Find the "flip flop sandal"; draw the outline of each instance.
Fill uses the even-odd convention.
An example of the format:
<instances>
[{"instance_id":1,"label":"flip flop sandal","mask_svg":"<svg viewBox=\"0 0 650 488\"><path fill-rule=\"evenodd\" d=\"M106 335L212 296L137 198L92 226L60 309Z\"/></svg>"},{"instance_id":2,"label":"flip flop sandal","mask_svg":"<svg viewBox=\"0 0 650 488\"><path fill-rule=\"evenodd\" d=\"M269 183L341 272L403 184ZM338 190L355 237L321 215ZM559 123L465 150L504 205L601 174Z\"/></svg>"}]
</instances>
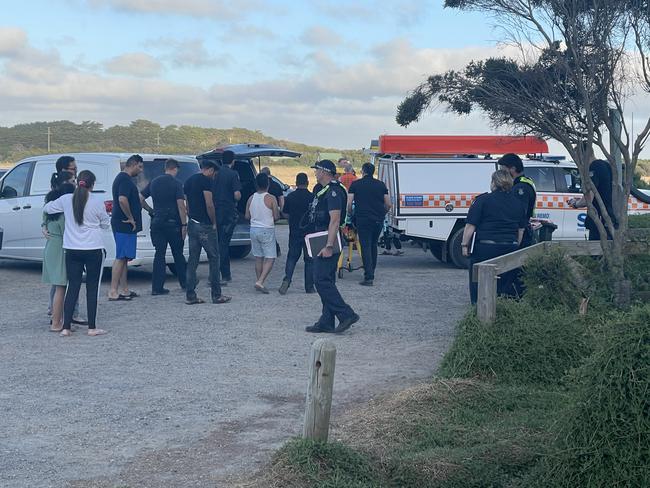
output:
<instances>
[{"instance_id":1,"label":"flip flop sandal","mask_svg":"<svg viewBox=\"0 0 650 488\"><path fill-rule=\"evenodd\" d=\"M113 298L109 297L108 300L109 301L128 301L132 300L132 298L127 296L122 295L118 295L118 297L117 298Z\"/></svg>"},{"instance_id":2,"label":"flip flop sandal","mask_svg":"<svg viewBox=\"0 0 650 488\"><path fill-rule=\"evenodd\" d=\"M120 294L119 296L128 298L132 299L140 296L139 294L133 291L131 291L127 294Z\"/></svg>"},{"instance_id":3,"label":"flip flop sandal","mask_svg":"<svg viewBox=\"0 0 650 488\"><path fill-rule=\"evenodd\" d=\"M268 289L266 287L255 284L254 287L256 290L264 294L268 294L270 293Z\"/></svg>"},{"instance_id":4,"label":"flip flop sandal","mask_svg":"<svg viewBox=\"0 0 650 488\"><path fill-rule=\"evenodd\" d=\"M205 303L205 301L199 298L196 298L192 300L186 300L185 304L190 305L201 304Z\"/></svg>"}]
</instances>

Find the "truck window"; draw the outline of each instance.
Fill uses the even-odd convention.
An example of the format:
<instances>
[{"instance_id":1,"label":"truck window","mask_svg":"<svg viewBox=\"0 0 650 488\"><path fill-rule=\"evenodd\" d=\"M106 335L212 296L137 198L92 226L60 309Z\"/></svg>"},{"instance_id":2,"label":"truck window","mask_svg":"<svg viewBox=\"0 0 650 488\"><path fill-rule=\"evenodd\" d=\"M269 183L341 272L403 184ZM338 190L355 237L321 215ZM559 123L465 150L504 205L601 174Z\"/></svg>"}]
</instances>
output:
<instances>
[{"instance_id":1,"label":"truck window","mask_svg":"<svg viewBox=\"0 0 650 488\"><path fill-rule=\"evenodd\" d=\"M11 170L9 174L6 175L2 182L2 187L0 191L0 198L15 198L24 196L24 194L32 163L26 163L18 166Z\"/></svg>"},{"instance_id":2,"label":"truck window","mask_svg":"<svg viewBox=\"0 0 650 488\"><path fill-rule=\"evenodd\" d=\"M561 190L570 193L582 193L581 178L578 170L570 168L557 168L561 176L561 183L565 187Z\"/></svg>"},{"instance_id":3,"label":"truck window","mask_svg":"<svg viewBox=\"0 0 650 488\"><path fill-rule=\"evenodd\" d=\"M525 175L533 180L537 191L546 192L555 192L557 191L555 182L554 169L553 167L525 167Z\"/></svg>"}]
</instances>

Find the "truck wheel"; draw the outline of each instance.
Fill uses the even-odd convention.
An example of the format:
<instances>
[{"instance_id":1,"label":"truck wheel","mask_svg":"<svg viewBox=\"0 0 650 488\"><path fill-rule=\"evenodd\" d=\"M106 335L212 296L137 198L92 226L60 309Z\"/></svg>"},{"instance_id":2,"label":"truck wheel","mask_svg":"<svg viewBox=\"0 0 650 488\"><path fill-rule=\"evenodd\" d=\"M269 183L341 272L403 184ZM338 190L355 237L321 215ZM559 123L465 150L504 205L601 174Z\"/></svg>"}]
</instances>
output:
<instances>
[{"instance_id":1,"label":"truck wheel","mask_svg":"<svg viewBox=\"0 0 650 488\"><path fill-rule=\"evenodd\" d=\"M239 246L234 246L230 247L230 257L233 259L242 259L246 257L251 251L251 245L241 245Z\"/></svg>"},{"instance_id":2,"label":"truck wheel","mask_svg":"<svg viewBox=\"0 0 650 488\"><path fill-rule=\"evenodd\" d=\"M451 238L448 242L448 253L449 259L455 266L459 268L466 269L469 267L469 259L463 256L462 255L462 250L461 246L462 242L464 228L461 227L453 234Z\"/></svg>"},{"instance_id":3,"label":"truck wheel","mask_svg":"<svg viewBox=\"0 0 650 488\"><path fill-rule=\"evenodd\" d=\"M429 249L431 253L434 257L440 261L442 261L443 242L439 241L430 241L429 244Z\"/></svg>"}]
</instances>

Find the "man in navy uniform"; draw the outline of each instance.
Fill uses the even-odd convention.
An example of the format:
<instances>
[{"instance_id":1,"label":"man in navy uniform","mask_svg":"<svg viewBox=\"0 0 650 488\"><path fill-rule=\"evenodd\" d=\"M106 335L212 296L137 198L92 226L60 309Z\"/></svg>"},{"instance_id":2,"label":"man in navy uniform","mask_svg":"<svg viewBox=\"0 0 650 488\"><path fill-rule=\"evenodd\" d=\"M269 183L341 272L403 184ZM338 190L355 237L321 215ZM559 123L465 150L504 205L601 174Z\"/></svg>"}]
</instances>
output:
<instances>
[{"instance_id":1,"label":"man in navy uniform","mask_svg":"<svg viewBox=\"0 0 650 488\"><path fill-rule=\"evenodd\" d=\"M525 176L523 163L520 157L513 153L508 153L501 157L498 161L499 168L508 171L513 178L513 185L512 192L516 198L520 200L526 210L526 216L529 223L524 230L524 234L519 248L530 247L533 243L533 233L530 224L530 220L534 215L536 204L536 191L534 182L532 179Z\"/></svg>"},{"instance_id":2,"label":"man in navy uniform","mask_svg":"<svg viewBox=\"0 0 650 488\"><path fill-rule=\"evenodd\" d=\"M322 302L322 314L320 318L314 325L306 327L306 332L319 333L341 333L348 329L360 318L343 299L336 286L336 274L340 251L334 254L334 245L339 238L339 231L340 225L345 219L345 213L347 197L344 187L335 180L336 167L331 160L322 160L314 165L316 179L322 187L315 196L310 213L310 219L313 223L315 231L328 231L326 245L314 259L314 284ZM339 318L339 325L335 327L335 318Z\"/></svg>"}]
</instances>

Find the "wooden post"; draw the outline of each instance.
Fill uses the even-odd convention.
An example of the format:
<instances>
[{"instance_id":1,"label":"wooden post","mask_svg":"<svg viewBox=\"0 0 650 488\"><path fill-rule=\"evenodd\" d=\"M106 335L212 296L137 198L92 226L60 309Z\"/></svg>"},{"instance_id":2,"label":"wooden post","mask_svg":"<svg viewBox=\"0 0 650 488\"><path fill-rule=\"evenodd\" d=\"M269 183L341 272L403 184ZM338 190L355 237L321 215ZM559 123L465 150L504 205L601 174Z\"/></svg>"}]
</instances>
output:
<instances>
[{"instance_id":1,"label":"wooden post","mask_svg":"<svg viewBox=\"0 0 650 488\"><path fill-rule=\"evenodd\" d=\"M314 342L311 350L309 368L309 381L306 399L306 408L303 433L303 438L326 442L328 438L329 424L331 410L336 354L336 347L334 343L325 339L320 339Z\"/></svg>"},{"instance_id":2,"label":"wooden post","mask_svg":"<svg viewBox=\"0 0 650 488\"><path fill-rule=\"evenodd\" d=\"M497 276L497 269L496 265L486 264L477 264L478 272L478 287L477 314L480 321L484 323L490 323L494 322L496 315Z\"/></svg>"}]
</instances>

